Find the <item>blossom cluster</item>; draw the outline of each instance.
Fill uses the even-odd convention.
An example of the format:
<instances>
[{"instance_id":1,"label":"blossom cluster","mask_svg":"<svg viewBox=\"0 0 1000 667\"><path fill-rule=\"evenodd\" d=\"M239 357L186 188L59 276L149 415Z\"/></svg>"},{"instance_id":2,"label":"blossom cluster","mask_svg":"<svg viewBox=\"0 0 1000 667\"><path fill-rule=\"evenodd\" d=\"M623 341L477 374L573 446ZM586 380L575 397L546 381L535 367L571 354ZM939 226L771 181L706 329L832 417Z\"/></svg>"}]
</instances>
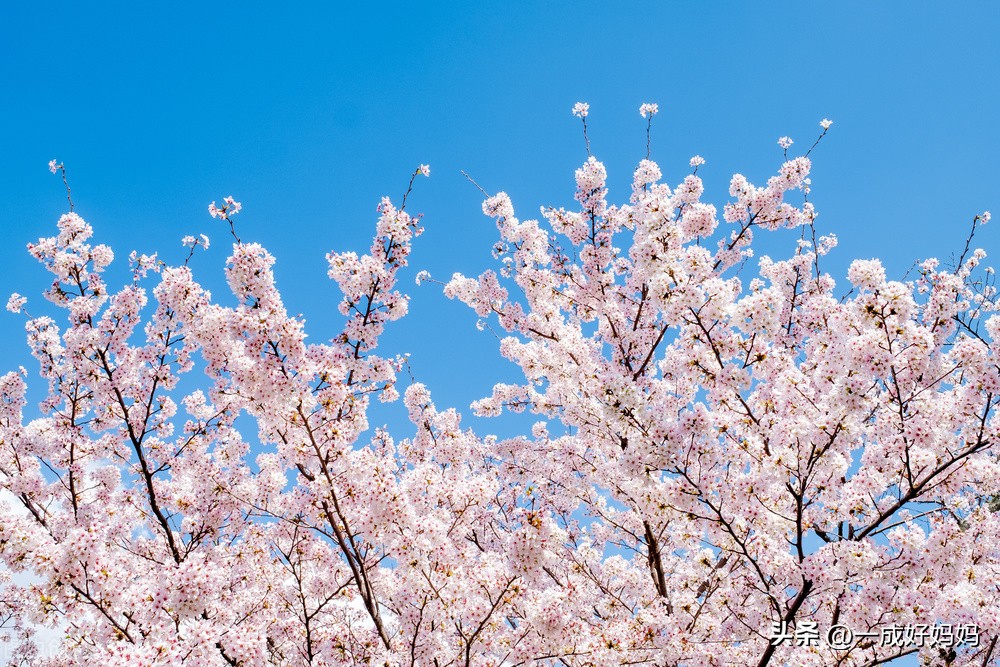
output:
<instances>
[{"instance_id":1,"label":"blossom cluster","mask_svg":"<svg viewBox=\"0 0 1000 667\"><path fill-rule=\"evenodd\" d=\"M240 212L242 208L242 204L234 200L233 196L228 196L224 198L224 205L221 207L217 207L216 202L212 201L208 206L208 212L213 218L228 219L232 216Z\"/></svg>"},{"instance_id":2,"label":"blossom cluster","mask_svg":"<svg viewBox=\"0 0 1000 667\"><path fill-rule=\"evenodd\" d=\"M850 628L854 637L881 637L885 627L976 627L981 642L916 645L926 664L992 664L1000 626L997 583L1000 566L1000 468L993 445L1000 436L1000 315L984 252L970 249L952 266L925 259L914 280L894 280L877 258L854 260L841 290L819 264L837 239L815 233L816 211L806 197L812 162L802 155L787 157L763 185L733 175L727 201L710 203L697 172L670 181L648 156L637 165L626 202L611 201L607 166L591 155L575 172L575 205L542 208L540 220L521 219L506 192L486 197L482 210L497 223L496 269L445 281L442 293L468 305L520 372L472 404L477 416L527 412L533 424L512 438L478 434L416 379L405 383L406 354L383 354L383 334L410 309L402 287L423 222L400 202L381 200L369 251L328 253L328 274L339 290L344 323L325 340L307 339L304 319L288 313L266 248L237 238L232 218L242 207L231 196L208 210L229 223L235 239L224 273L232 298L216 300L186 263L171 266L159 255L130 255L133 281L115 290L106 275L115 255L73 211L28 250L52 275L47 314L26 314L24 297L12 294L6 308L22 315L44 393L39 414L29 407L25 372L0 375L0 623L20 664L77 665L566 665L882 664L911 649L902 643L770 642L772 629ZM754 257L754 236L784 228L799 238L785 258ZM407 427L373 425L372 401L400 400ZM31 636L39 625L57 626L64 636L58 655L41 658ZM192 251L209 240L191 235L181 241Z\"/></svg>"}]
</instances>

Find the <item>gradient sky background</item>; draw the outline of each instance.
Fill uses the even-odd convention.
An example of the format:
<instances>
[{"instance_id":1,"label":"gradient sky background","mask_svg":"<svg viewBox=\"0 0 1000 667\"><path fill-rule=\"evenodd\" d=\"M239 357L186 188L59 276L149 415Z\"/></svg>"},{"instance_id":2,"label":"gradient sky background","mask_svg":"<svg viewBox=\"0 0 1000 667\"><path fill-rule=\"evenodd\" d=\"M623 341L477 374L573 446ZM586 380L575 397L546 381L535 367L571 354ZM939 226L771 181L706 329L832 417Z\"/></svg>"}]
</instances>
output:
<instances>
[{"instance_id":1,"label":"gradient sky background","mask_svg":"<svg viewBox=\"0 0 1000 667\"><path fill-rule=\"evenodd\" d=\"M384 336L385 353L410 352L415 377L429 385L438 405L465 408L515 371L496 352L496 338L475 328L476 314L430 285L413 285L418 269L445 280L456 270L473 276L494 264L489 252L497 231L480 210L481 196L458 172L468 170L488 191L508 191L521 218L537 217L539 205L572 205L573 171L586 157L579 121L569 114L574 101L588 101L592 151L609 166L612 200L626 201L632 170L646 149L640 102L658 102L651 152L672 184L683 178L692 154L705 156L706 197L721 209L734 171L761 185L782 162L777 137L791 135L793 156L813 143L823 116L835 121L830 133L814 154L813 191L821 233L837 233L841 243L823 266L841 283L852 258L882 257L892 278L900 278L916 259L960 252L974 215L988 208L1000 213L998 82L1000 7L997 3L798 3L740 4L565 2L529 3L380 3L377 9L347 9L320 2L293 11L271 3L45 3L6 3L0 10L0 227L0 303L13 291L27 295L32 313L46 312L40 296L49 275L23 250L26 243L53 232L66 203L62 183L46 169L51 157L66 163L77 211L95 227L97 241L111 244L118 257L110 283L123 283L129 251L156 252L169 264L183 261L182 235L207 233L214 245L192 261L197 278L226 300L222 269L230 243L222 223L207 216L206 205L232 193L245 207L237 219L243 240L261 242L277 257L276 274L290 312L305 314L312 340L328 339L335 332L339 292L326 275L325 252L368 249L380 196L400 197L415 166L429 162L432 178L419 180L408 208L425 213L425 234L418 239L403 284L412 296L409 316ZM2 371L32 364L23 341L22 317L1 312ZM778 257L793 251L795 235L784 235L757 247ZM987 252L998 250L998 221L976 236ZM471 421L484 431L505 431L511 423Z\"/></svg>"}]
</instances>

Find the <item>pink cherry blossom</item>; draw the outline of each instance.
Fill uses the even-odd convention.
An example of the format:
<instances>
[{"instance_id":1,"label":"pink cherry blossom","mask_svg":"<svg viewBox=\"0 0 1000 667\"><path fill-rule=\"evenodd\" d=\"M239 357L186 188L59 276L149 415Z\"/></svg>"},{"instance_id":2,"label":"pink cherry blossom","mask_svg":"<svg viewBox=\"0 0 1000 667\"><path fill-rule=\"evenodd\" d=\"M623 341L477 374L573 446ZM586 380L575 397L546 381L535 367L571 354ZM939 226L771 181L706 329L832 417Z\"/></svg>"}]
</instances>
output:
<instances>
[{"instance_id":1,"label":"pink cherry blossom","mask_svg":"<svg viewBox=\"0 0 1000 667\"><path fill-rule=\"evenodd\" d=\"M17 293L12 293L6 305L6 309L10 312L16 313L21 311L28 299Z\"/></svg>"},{"instance_id":2,"label":"pink cherry blossom","mask_svg":"<svg viewBox=\"0 0 1000 667\"><path fill-rule=\"evenodd\" d=\"M652 116L657 114L659 110L658 108L658 104L652 103L643 103L640 107L640 115L644 118L648 116Z\"/></svg>"},{"instance_id":3,"label":"pink cherry blossom","mask_svg":"<svg viewBox=\"0 0 1000 667\"><path fill-rule=\"evenodd\" d=\"M524 412L520 433L499 438L436 399L384 333L409 313L410 301L399 280L420 248L421 218L387 197L379 203L370 247L325 255L343 321L332 331L318 331L287 310L267 248L236 236L237 201L228 196L208 212L228 222L235 240L223 271L231 295L217 298L169 248L162 255L131 252L124 285L113 280L114 253L83 218L71 211L28 250L50 275L45 315L22 315L37 376L15 370L0 376L0 622L14 665L407 665L876 665L913 651L926 664L993 665L1000 628L1000 470L994 444L1000 436L1000 311L985 253L971 245L952 262L924 259L898 280L878 258L854 260L841 286L819 263L838 246L833 234L816 235L817 209L806 198L813 162L805 156L787 158L763 184L735 174L717 201L697 173L673 177L646 156L621 194L606 164L590 155L575 172L575 186L536 219L524 219L504 191L485 197L481 210L496 223L495 266L473 277L454 272L440 299L458 299L474 312L442 324L496 336L498 353L518 370L471 403L477 417ZM914 645L881 641L897 628L947 626L961 632ZM867 638L844 650L822 640L835 624ZM36 630L57 628L60 648L52 658L39 657ZM383 427L371 405L397 402L405 423ZM818 627L818 642L771 642L775 629L799 634ZM191 234L181 240L192 251L209 238ZM7 310L22 313L26 298L13 294Z\"/></svg>"}]
</instances>

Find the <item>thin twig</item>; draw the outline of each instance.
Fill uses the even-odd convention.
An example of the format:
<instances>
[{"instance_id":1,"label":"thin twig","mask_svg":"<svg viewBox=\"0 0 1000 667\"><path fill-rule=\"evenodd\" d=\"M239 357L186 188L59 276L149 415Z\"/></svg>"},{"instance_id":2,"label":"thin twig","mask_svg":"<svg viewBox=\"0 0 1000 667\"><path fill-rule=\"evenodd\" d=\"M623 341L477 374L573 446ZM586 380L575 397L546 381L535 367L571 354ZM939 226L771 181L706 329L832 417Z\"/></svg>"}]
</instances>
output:
<instances>
[{"instance_id":1,"label":"thin twig","mask_svg":"<svg viewBox=\"0 0 1000 667\"><path fill-rule=\"evenodd\" d=\"M472 184L486 197L489 198L490 196L488 192L481 186L467 173L463 170L460 170L460 173Z\"/></svg>"}]
</instances>

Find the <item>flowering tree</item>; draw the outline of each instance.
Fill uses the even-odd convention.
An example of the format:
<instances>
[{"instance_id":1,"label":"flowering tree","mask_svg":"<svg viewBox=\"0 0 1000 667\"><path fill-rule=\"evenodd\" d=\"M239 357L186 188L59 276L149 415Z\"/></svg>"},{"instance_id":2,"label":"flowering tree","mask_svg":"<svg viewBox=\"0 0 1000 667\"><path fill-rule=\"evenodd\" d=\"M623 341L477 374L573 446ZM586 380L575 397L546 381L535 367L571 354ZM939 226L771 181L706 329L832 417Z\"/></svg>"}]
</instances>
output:
<instances>
[{"instance_id":1,"label":"flowering tree","mask_svg":"<svg viewBox=\"0 0 1000 667\"><path fill-rule=\"evenodd\" d=\"M528 434L503 441L463 429L457 411L437 409L424 385L412 382L402 396L413 428L400 435L369 425L369 401L395 401L405 357L376 354L382 329L408 311L396 279L408 260L420 220L384 198L369 254L330 253L329 276L340 285L345 326L325 344L306 344L303 321L287 314L274 280L269 252L236 236L234 199L209 211L229 225L234 241L225 274L238 305L215 304L187 264L167 267L154 256L131 256L134 281L113 292L101 276L114 254L72 210L58 221L58 233L28 247L55 278L45 295L67 318L27 317L28 342L48 388L39 418L26 419L24 371L0 378L0 481L5 505L0 522L0 618L8 631L13 665L525 665L878 665L910 652L935 665L1000 665L1000 526L993 497L1000 485L995 449L1000 379L992 273L975 278L983 252L965 252L951 271L925 260L914 282L889 281L878 260L855 261L847 275L854 288L840 299L819 261L836 243L815 233L807 154L787 160L762 188L734 175L720 225L716 207L703 202L698 156L681 184L669 188L647 153L635 172L629 204L608 205L605 167L592 156L576 173L578 209L545 209L545 223L519 220L505 193L487 197L483 210L498 222L500 271L450 279L443 290L505 333L499 351L523 370L523 384L499 384L472 408L479 415L529 410L540 418ZM804 232L791 258L759 260L759 275L742 282L755 233L784 227ZM42 624L65 634L59 654L40 658L30 636ZM259 432L251 444L234 425L240 415L252 416ZM25 312L25 300L15 294L7 308ZM644 104L640 112L651 122L657 106ZM187 237L192 253L208 239ZM574 107L586 130L587 105Z\"/></svg>"}]
</instances>

